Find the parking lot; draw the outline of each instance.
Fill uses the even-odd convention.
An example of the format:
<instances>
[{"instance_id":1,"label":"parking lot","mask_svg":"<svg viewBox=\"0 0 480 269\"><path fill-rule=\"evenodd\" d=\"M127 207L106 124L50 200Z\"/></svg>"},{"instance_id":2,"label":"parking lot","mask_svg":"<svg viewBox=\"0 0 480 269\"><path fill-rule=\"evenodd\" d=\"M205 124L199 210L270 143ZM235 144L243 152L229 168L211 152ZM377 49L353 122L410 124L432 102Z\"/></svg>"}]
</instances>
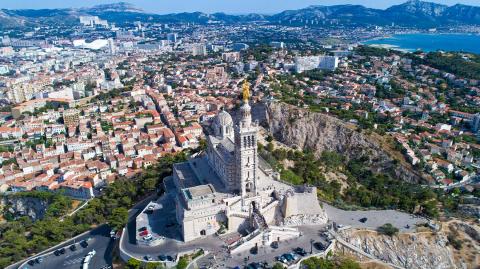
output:
<instances>
[{"instance_id":1,"label":"parking lot","mask_svg":"<svg viewBox=\"0 0 480 269\"><path fill-rule=\"evenodd\" d=\"M94 230L87 234L75 240L70 241L46 255L42 257L41 263L29 262L37 259L32 257L25 266L19 269L50 269L54 268L69 269L78 269L82 267L83 261L87 254L93 250L97 253L92 258L89 268L101 269L110 267L112 263L111 254L114 242L109 235L110 230L107 226L103 226L98 229ZM89 243L82 245L80 243L85 240ZM75 244L75 248L70 248L71 244Z\"/></svg>"},{"instance_id":2,"label":"parking lot","mask_svg":"<svg viewBox=\"0 0 480 269\"><path fill-rule=\"evenodd\" d=\"M176 240L180 240L180 233L179 233L175 218L175 207L172 207L173 202L171 196L164 196L158 200L150 202L146 207L136 218L136 225L137 229L136 238L137 242L141 245L155 246L161 244L165 240L173 239Z\"/></svg>"},{"instance_id":3,"label":"parking lot","mask_svg":"<svg viewBox=\"0 0 480 269\"><path fill-rule=\"evenodd\" d=\"M309 255L311 251L316 254L323 251L319 247L320 243L325 249L328 245L329 241L322 233L325 227L325 226L318 225L316 226L303 226L299 228L303 235L297 238L279 242L277 249L270 245L264 246L259 246L256 252L251 250L231 255L223 250L214 250L204 257L198 260L197 264L198 268L234 268L238 266L242 268L247 265L253 263L267 263L271 265L277 263L277 257L284 255L282 254L295 253L294 248L302 248ZM300 259L302 255L295 254L296 260Z\"/></svg>"}]
</instances>

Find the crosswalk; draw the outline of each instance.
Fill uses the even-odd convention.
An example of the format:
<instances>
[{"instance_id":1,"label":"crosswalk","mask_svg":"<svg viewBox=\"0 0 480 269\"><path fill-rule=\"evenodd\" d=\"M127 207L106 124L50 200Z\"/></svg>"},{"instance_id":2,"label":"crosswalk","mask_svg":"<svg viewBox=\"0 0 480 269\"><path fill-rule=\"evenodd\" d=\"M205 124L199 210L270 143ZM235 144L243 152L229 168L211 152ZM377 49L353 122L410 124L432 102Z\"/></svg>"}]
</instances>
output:
<instances>
[{"instance_id":1,"label":"crosswalk","mask_svg":"<svg viewBox=\"0 0 480 269\"><path fill-rule=\"evenodd\" d=\"M67 260L63 263L63 266L71 265L79 263L83 263L82 262L84 258L82 257L79 258Z\"/></svg>"}]
</instances>

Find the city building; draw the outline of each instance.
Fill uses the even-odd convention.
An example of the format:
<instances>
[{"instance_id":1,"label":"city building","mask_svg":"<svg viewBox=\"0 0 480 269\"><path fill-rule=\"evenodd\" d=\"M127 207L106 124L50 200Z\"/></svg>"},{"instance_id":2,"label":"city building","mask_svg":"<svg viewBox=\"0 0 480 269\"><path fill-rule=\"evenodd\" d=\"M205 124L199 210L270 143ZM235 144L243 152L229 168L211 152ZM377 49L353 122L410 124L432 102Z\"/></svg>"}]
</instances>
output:
<instances>
[{"instance_id":1,"label":"city building","mask_svg":"<svg viewBox=\"0 0 480 269\"><path fill-rule=\"evenodd\" d=\"M93 27L99 25L104 27L108 27L108 22L105 20L100 19L98 16L80 16L79 19L80 23L85 26L88 26Z\"/></svg>"},{"instance_id":2,"label":"city building","mask_svg":"<svg viewBox=\"0 0 480 269\"><path fill-rule=\"evenodd\" d=\"M285 44L284 42L280 42L274 41L270 43L272 47L276 48L277 49L283 49L285 48Z\"/></svg>"},{"instance_id":3,"label":"city building","mask_svg":"<svg viewBox=\"0 0 480 269\"><path fill-rule=\"evenodd\" d=\"M168 33L167 36L167 40L171 42L172 43L177 43L178 35L177 33Z\"/></svg>"},{"instance_id":4,"label":"city building","mask_svg":"<svg viewBox=\"0 0 480 269\"><path fill-rule=\"evenodd\" d=\"M339 63L338 57L332 56L305 56L301 57L295 57L295 68L296 72L301 73L305 71L307 71L317 69L333 71L338 67L338 61Z\"/></svg>"},{"instance_id":5,"label":"city building","mask_svg":"<svg viewBox=\"0 0 480 269\"><path fill-rule=\"evenodd\" d=\"M240 53L238 52L225 52L227 53L222 53L222 60L226 62L236 62L240 60Z\"/></svg>"},{"instance_id":6,"label":"city building","mask_svg":"<svg viewBox=\"0 0 480 269\"><path fill-rule=\"evenodd\" d=\"M206 46L207 45L199 43L197 44L192 44L190 48L191 54L194 56L203 56L207 55L207 51Z\"/></svg>"}]
</instances>

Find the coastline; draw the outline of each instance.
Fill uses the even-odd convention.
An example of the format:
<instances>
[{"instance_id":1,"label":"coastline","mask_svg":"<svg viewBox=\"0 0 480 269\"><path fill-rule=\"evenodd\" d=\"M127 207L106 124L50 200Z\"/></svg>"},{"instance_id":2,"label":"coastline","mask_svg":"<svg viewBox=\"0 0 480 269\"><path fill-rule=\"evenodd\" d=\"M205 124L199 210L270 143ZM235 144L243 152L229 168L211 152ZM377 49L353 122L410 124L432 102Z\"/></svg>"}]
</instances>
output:
<instances>
[{"instance_id":1,"label":"coastline","mask_svg":"<svg viewBox=\"0 0 480 269\"><path fill-rule=\"evenodd\" d=\"M387 35L366 40L359 42L361 44L370 46L396 50L404 52L413 52L419 50L429 52L441 50L444 51L460 51L480 54L480 33L423 33L419 32L417 33L410 33ZM463 39L466 39L465 42L455 43L451 43L448 37L453 35L462 36Z\"/></svg>"}]
</instances>

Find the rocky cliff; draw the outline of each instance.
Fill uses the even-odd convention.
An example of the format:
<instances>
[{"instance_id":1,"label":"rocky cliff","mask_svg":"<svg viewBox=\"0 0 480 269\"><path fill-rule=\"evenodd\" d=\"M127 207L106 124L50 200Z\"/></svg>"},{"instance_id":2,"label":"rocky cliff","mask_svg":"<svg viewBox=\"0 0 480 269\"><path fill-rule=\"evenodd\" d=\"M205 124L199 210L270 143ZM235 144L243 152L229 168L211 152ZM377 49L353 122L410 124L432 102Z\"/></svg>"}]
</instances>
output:
<instances>
[{"instance_id":1,"label":"rocky cliff","mask_svg":"<svg viewBox=\"0 0 480 269\"><path fill-rule=\"evenodd\" d=\"M28 216L33 220L42 219L45 215L46 211L48 207L48 201L33 197L19 196L2 196L0 199L0 212L4 215L10 215L10 217L16 218L24 216Z\"/></svg>"},{"instance_id":2,"label":"rocky cliff","mask_svg":"<svg viewBox=\"0 0 480 269\"><path fill-rule=\"evenodd\" d=\"M350 230L344 231L340 234L347 242L359 248L364 252L373 255L379 260L405 268L439 269L460 268L472 269L477 267L480 262L480 229L477 224L455 220L446 223L442 223L442 229L437 232L426 231L414 233L400 234L392 237L380 234L374 231L358 230ZM360 260L365 260L365 257L353 252L348 248L337 243L335 250L356 256ZM461 248L455 248L449 241L448 236L454 234L454 239L460 241Z\"/></svg>"},{"instance_id":3,"label":"rocky cliff","mask_svg":"<svg viewBox=\"0 0 480 269\"><path fill-rule=\"evenodd\" d=\"M329 115L318 113L281 103L273 102L265 105L259 103L253 111L254 115L273 135L277 140L289 146L302 150L312 150L318 157L324 151L335 151L345 156L347 160L362 157L368 158L367 163L374 172L382 172L390 174L392 177L411 182L421 182L421 176L412 169L402 156L394 156L393 150L388 150L380 140L380 136L368 135L357 131L355 127Z\"/></svg>"},{"instance_id":4,"label":"rocky cliff","mask_svg":"<svg viewBox=\"0 0 480 269\"><path fill-rule=\"evenodd\" d=\"M351 244L358 247L366 253L373 255L378 259L387 263L396 265L405 268L440 269L444 269L455 268L454 256L452 250L448 245L448 238L443 234L439 234L435 235L431 233L408 234L404 234L392 237L369 231L350 231L344 233L343 237ZM337 250L357 256L358 254L352 252L350 249L337 244ZM362 255L357 258L363 259Z\"/></svg>"}]
</instances>

